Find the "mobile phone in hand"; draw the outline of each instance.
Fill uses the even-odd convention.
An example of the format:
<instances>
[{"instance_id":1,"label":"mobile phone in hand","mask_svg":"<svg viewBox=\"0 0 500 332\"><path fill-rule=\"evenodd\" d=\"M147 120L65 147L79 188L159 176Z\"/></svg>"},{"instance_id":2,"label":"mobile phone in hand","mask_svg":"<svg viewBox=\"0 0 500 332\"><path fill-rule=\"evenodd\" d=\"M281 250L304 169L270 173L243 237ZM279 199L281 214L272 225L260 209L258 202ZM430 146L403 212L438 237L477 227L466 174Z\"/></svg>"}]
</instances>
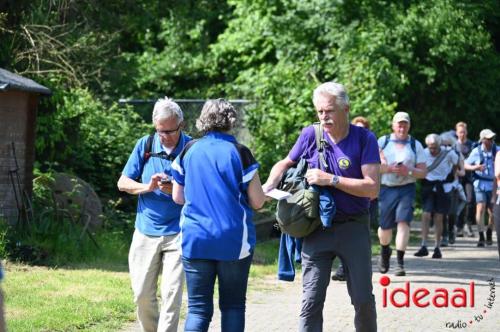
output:
<instances>
[{"instance_id":1,"label":"mobile phone in hand","mask_svg":"<svg viewBox=\"0 0 500 332\"><path fill-rule=\"evenodd\" d=\"M161 184L167 184L171 182L169 178L168 177L164 177L166 178L163 178L160 180Z\"/></svg>"}]
</instances>

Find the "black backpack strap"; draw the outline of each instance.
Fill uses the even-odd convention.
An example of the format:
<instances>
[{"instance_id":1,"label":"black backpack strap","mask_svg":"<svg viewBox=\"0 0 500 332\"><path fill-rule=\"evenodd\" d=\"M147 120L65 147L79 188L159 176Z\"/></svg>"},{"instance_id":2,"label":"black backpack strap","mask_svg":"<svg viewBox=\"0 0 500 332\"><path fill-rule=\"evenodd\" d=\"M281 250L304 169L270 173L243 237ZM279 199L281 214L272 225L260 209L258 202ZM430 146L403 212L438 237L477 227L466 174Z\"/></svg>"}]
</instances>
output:
<instances>
[{"instance_id":1,"label":"black backpack strap","mask_svg":"<svg viewBox=\"0 0 500 332\"><path fill-rule=\"evenodd\" d=\"M155 134L153 132L148 138L145 144L144 155L144 162L146 162L151 156L152 147L154 139Z\"/></svg>"},{"instance_id":2,"label":"black backpack strap","mask_svg":"<svg viewBox=\"0 0 500 332\"><path fill-rule=\"evenodd\" d=\"M151 153L155 134L153 133L148 136L148 137L145 143L144 148L143 158L142 162L140 166L140 175L135 179L139 182L141 181L142 175L144 168L146 162L148 161L152 154Z\"/></svg>"},{"instance_id":3,"label":"black backpack strap","mask_svg":"<svg viewBox=\"0 0 500 332\"><path fill-rule=\"evenodd\" d=\"M328 166L324 153L324 149L326 145L326 142L323 136L323 127L321 123L314 123L313 125L315 132L315 136L316 146L318 153L319 158L320 166L323 166L323 170L328 170Z\"/></svg>"},{"instance_id":4,"label":"black backpack strap","mask_svg":"<svg viewBox=\"0 0 500 332\"><path fill-rule=\"evenodd\" d=\"M180 153L179 156L181 160L182 160L187 152L192 146L193 145L198 141L198 139L195 139L191 140L187 143L185 145L183 149Z\"/></svg>"}]
</instances>

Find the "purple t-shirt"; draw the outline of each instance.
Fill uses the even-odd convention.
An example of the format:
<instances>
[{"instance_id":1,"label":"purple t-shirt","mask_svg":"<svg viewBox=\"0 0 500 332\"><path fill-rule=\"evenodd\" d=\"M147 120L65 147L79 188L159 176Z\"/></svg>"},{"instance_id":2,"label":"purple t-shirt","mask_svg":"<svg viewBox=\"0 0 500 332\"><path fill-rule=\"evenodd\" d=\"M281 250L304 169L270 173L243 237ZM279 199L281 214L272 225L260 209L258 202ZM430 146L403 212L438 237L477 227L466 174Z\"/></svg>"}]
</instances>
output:
<instances>
[{"instance_id":1,"label":"purple t-shirt","mask_svg":"<svg viewBox=\"0 0 500 332\"><path fill-rule=\"evenodd\" d=\"M379 150L376 137L371 131L361 127L350 125L349 134L337 144L333 143L329 136L324 131L324 137L327 143L325 150L325 156L328 166L327 172L335 174L339 176L351 178L363 178L361 166L367 164L380 164ZM319 168L318 153L316 147L314 127L312 125L303 129L295 144L287 156L292 160L298 161L302 158L306 159L310 168ZM337 210L337 216L340 217L348 215L358 214L368 210L369 206L369 199L352 195L338 189L331 187Z\"/></svg>"}]
</instances>

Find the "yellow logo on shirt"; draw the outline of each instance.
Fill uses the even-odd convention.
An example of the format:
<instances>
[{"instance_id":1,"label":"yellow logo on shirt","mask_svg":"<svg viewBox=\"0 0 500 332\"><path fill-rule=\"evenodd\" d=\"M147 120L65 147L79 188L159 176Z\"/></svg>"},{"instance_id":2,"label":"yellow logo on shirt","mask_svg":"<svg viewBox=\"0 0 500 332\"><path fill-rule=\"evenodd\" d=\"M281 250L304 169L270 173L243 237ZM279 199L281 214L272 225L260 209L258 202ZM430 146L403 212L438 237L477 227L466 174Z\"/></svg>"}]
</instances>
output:
<instances>
[{"instance_id":1,"label":"yellow logo on shirt","mask_svg":"<svg viewBox=\"0 0 500 332\"><path fill-rule=\"evenodd\" d=\"M341 169L347 169L350 167L350 163L351 164L349 159L345 158L341 158L338 160L338 164Z\"/></svg>"}]
</instances>

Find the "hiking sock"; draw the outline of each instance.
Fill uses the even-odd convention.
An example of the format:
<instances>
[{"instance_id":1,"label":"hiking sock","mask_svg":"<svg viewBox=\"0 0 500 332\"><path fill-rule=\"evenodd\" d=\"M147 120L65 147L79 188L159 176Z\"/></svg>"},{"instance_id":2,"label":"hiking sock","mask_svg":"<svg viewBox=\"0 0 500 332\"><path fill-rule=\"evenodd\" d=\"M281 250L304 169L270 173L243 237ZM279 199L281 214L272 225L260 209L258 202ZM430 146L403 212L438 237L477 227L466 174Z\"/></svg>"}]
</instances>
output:
<instances>
[{"instance_id":1,"label":"hiking sock","mask_svg":"<svg viewBox=\"0 0 500 332\"><path fill-rule=\"evenodd\" d=\"M479 232L479 240L480 242L484 242L485 241L484 232Z\"/></svg>"},{"instance_id":2,"label":"hiking sock","mask_svg":"<svg viewBox=\"0 0 500 332\"><path fill-rule=\"evenodd\" d=\"M487 241L490 241L491 243L492 239L492 229L489 227L488 226L486 233L486 237Z\"/></svg>"},{"instance_id":3,"label":"hiking sock","mask_svg":"<svg viewBox=\"0 0 500 332\"><path fill-rule=\"evenodd\" d=\"M381 254L384 258L385 257L389 256L391 251L390 247L390 243L389 245L381 245Z\"/></svg>"},{"instance_id":4,"label":"hiking sock","mask_svg":"<svg viewBox=\"0 0 500 332\"><path fill-rule=\"evenodd\" d=\"M404 257L405 251L399 250L397 250L397 261L398 265L403 266L404 266Z\"/></svg>"}]
</instances>

